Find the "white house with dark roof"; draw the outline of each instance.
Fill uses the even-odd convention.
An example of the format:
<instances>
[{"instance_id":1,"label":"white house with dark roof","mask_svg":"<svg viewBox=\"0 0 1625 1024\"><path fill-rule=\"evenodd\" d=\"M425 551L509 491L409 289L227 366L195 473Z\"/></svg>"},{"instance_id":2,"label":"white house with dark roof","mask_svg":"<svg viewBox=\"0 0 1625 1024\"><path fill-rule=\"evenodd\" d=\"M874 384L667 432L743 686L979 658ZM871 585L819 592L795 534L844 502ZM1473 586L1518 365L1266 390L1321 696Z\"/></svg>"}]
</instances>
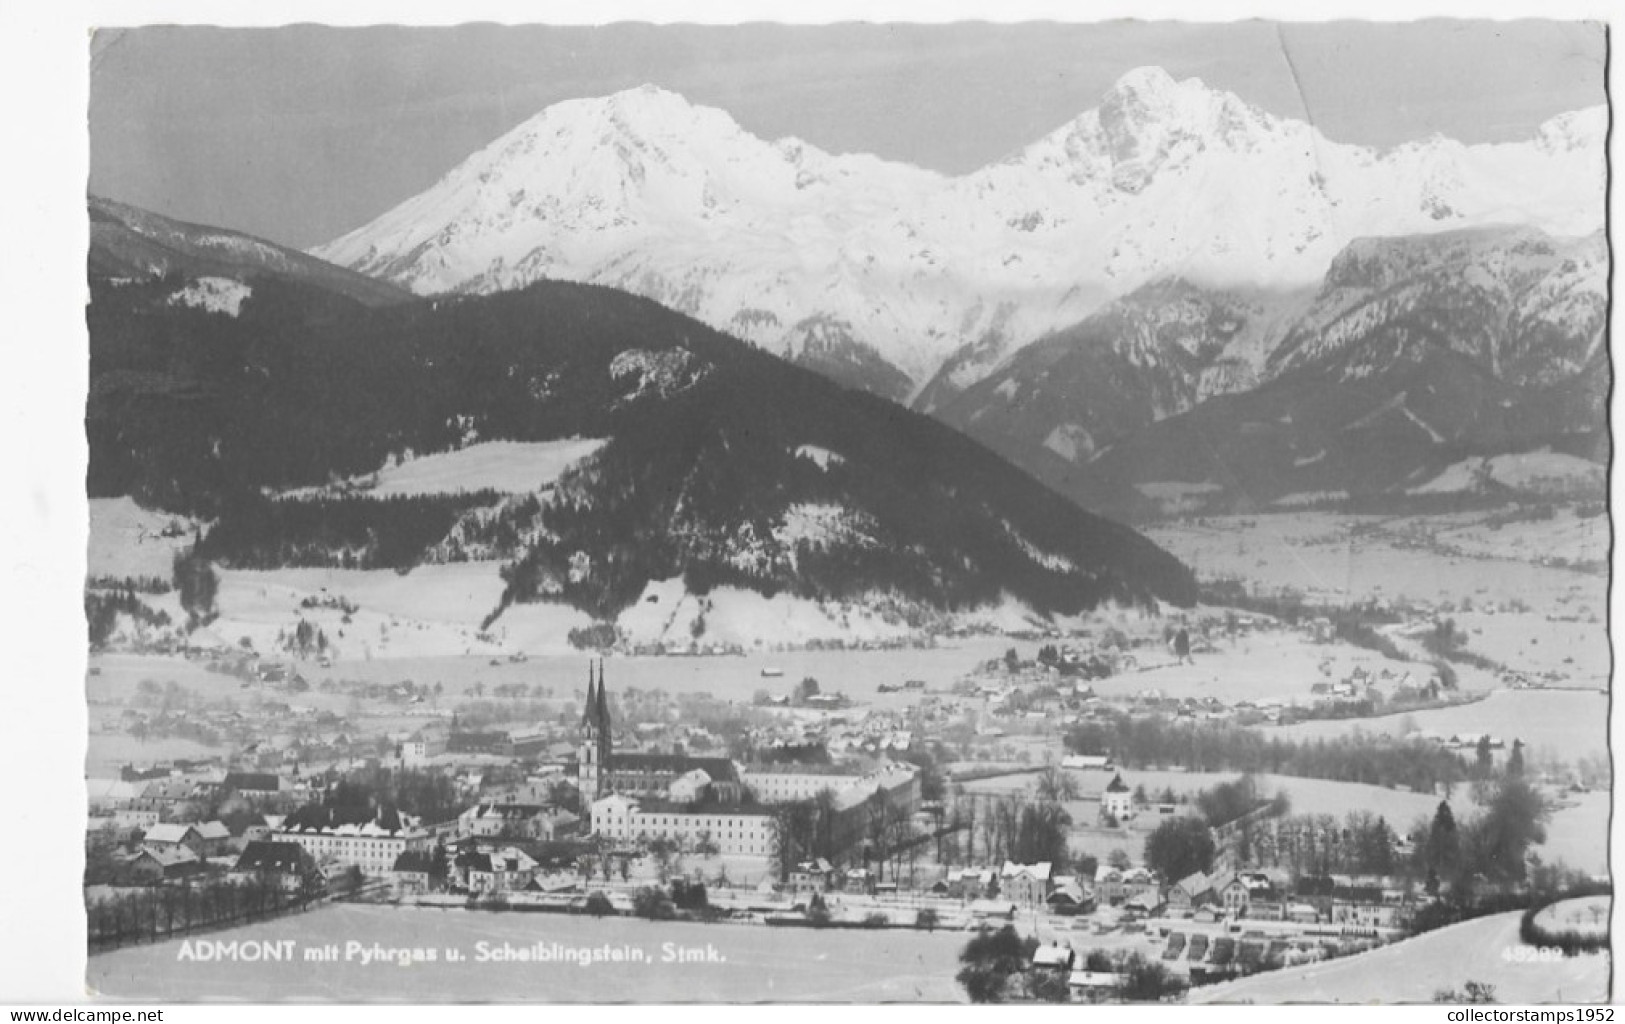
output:
<instances>
[{"instance_id":1,"label":"white house with dark roof","mask_svg":"<svg viewBox=\"0 0 1625 1024\"><path fill-rule=\"evenodd\" d=\"M1038 862L1031 864L1018 864L1007 861L1000 873L1000 892L1003 897L1016 902L1029 905L1042 904L1047 898L1052 888L1053 866L1051 862Z\"/></svg>"},{"instance_id":2,"label":"white house with dark roof","mask_svg":"<svg viewBox=\"0 0 1625 1024\"><path fill-rule=\"evenodd\" d=\"M1101 801L1101 814L1122 821L1132 817L1134 812L1131 788L1123 781L1120 773L1115 775L1102 794Z\"/></svg>"},{"instance_id":3,"label":"white house with dark roof","mask_svg":"<svg viewBox=\"0 0 1625 1024\"><path fill-rule=\"evenodd\" d=\"M203 857L205 845L202 837L196 825L181 823L158 823L147 830L142 841L143 847L154 851L167 852L182 848L189 850L196 857Z\"/></svg>"}]
</instances>

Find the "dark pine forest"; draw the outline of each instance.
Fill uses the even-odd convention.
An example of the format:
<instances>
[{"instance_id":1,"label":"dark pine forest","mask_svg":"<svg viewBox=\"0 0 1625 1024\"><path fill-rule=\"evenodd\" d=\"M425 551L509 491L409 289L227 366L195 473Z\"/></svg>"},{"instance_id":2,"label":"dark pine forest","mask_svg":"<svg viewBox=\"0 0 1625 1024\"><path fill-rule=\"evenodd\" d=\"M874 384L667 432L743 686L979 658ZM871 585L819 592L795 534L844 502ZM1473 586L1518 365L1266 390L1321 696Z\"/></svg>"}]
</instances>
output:
<instances>
[{"instance_id":1,"label":"dark pine forest","mask_svg":"<svg viewBox=\"0 0 1625 1024\"><path fill-rule=\"evenodd\" d=\"M832 599L882 591L941 610L978 604L1010 593L1043 610L1070 613L1107 601L1192 603L1197 593L1190 570L1134 531L1085 512L958 432L872 395L847 389L646 300L603 288L551 282L491 296L417 300L375 308L297 281L257 278L237 318L171 304L179 278L120 284L91 281L91 384L86 413L91 496L132 495L144 504L208 520L199 550L227 566L334 565L405 570L439 550L455 525L475 522L509 564L507 600L554 599L609 616L636 598L646 580L683 575L698 593L723 583ZM474 439L544 441L572 436L612 438L595 459L568 474L541 503L486 493L385 500L334 492L295 501L273 493L365 476L397 458L455 449ZM842 510L838 533L781 541L772 537L786 510L799 504ZM797 452L805 445L838 453L824 465Z\"/></svg>"}]
</instances>

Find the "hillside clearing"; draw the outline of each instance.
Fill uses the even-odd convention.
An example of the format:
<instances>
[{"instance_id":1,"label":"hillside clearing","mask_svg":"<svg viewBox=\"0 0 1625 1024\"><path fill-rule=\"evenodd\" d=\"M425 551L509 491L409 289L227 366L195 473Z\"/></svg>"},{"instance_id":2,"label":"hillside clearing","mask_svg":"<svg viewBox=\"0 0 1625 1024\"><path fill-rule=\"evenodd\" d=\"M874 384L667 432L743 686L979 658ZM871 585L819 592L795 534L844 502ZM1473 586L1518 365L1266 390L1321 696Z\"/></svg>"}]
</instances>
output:
<instances>
[{"instance_id":1,"label":"hillside clearing","mask_svg":"<svg viewBox=\"0 0 1625 1024\"><path fill-rule=\"evenodd\" d=\"M545 442L490 441L475 443L453 451L430 454L387 463L376 474L376 484L370 487L353 480L349 484L365 495L376 498L471 493L488 490L506 494L521 494L546 490L568 467L594 454L607 442L603 439L575 437ZM292 498L319 494L328 489L317 487L285 492L281 497Z\"/></svg>"}]
</instances>

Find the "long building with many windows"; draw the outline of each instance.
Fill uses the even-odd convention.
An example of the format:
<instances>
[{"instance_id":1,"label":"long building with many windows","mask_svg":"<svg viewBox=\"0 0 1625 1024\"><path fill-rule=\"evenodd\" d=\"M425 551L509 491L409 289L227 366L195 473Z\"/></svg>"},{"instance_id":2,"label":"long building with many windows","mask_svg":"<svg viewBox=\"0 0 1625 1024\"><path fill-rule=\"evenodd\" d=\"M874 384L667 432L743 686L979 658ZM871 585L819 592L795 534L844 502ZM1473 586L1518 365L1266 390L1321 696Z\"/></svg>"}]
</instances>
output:
<instances>
[{"instance_id":1,"label":"long building with many windows","mask_svg":"<svg viewBox=\"0 0 1625 1024\"><path fill-rule=\"evenodd\" d=\"M272 840L298 843L319 863L358 867L368 875L380 875L391 872L400 854L411 851L427 852L432 846L432 834L416 820L394 812L381 812L365 820L346 820L328 808L313 803L290 814L271 836Z\"/></svg>"},{"instance_id":2,"label":"long building with many windows","mask_svg":"<svg viewBox=\"0 0 1625 1024\"><path fill-rule=\"evenodd\" d=\"M707 836L723 855L769 856L773 851L773 829L771 811L761 806L728 806L678 805L663 801L645 800L623 794L610 794L591 804L591 821L594 834L621 843L638 843L660 838L675 840L685 848L692 848Z\"/></svg>"}]
</instances>

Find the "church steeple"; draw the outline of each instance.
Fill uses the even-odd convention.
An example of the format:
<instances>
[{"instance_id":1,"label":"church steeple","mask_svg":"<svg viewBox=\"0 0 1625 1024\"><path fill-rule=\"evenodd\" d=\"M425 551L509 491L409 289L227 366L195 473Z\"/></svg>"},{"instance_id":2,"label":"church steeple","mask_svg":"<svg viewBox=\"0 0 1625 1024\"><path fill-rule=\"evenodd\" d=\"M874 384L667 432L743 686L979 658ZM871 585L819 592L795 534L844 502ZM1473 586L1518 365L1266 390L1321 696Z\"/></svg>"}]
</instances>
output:
<instances>
[{"instance_id":1,"label":"church steeple","mask_svg":"<svg viewBox=\"0 0 1625 1024\"><path fill-rule=\"evenodd\" d=\"M583 738L579 760L580 767L578 781L581 793L592 799L603 795L611 790L610 768L612 756L611 723L602 661L600 659L595 682L592 665L589 661L589 678L586 702L582 719Z\"/></svg>"},{"instance_id":2,"label":"church steeple","mask_svg":"<svg viewBox=\"0 0 1625 1024\"><path fill-rule=\"evenodd\" d=\"M599 662L596 717L598 728L607 734L610 727L610 714L607 699L607 688L604 681L604 670L602 658Z\"/></svg>"}]
</instances>

